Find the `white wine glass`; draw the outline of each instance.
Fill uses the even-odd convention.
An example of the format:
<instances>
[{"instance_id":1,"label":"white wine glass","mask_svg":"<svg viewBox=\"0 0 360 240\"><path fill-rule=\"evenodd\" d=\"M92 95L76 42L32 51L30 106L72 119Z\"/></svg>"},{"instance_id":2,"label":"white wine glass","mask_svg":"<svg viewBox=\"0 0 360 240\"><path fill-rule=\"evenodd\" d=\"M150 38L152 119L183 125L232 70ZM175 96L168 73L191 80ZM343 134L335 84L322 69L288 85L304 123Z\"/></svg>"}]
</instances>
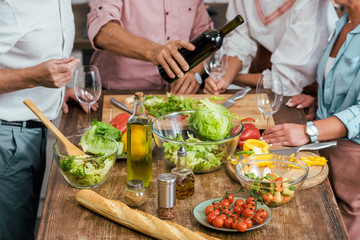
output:
<instances>
[{"instance_id":1,"label":"white wine glass","mask_svg":"<svg viewBox=\"0 0 360 240\"><path fill-rule=\"evenodd\" d=\"M269 120L272 115L278 111L283 101L283 88L281 78L277 75L271 73L267 74L263 74L259 77L256 88L256 93L257 105L260 111L265 114L267 121L267 129L269 126Z\"/></svg>"},{"instance_id":2,"label":"white wine glass","mask_svg":"<svg viewBox=\"0 0 360 240\"><path fill-rule=\"evenodd\" d=\"M225 45L223 45L223 46L212 54L203 62L206 73L213 78L216 83L217 79L226 73L228 66L228 54L227 49Z\"/></svg>"},{"instance_id":3,"label":"white wine glass","mask_svg":"<svg viewBox=\"0 0 360 240\"><path fill-rule=\"evenodd\" d=\"M97 67L93 65L85 65L77 68L75 72L74 79L74 86L75 94L80 103L86 105L88 110L87 114L88 116L87 125L83 128L78 129L77 132L81 134L85 133L91 126L90 116L91 106L100 98L102 86L99 72Z\"/></svg>"}]
</instances>

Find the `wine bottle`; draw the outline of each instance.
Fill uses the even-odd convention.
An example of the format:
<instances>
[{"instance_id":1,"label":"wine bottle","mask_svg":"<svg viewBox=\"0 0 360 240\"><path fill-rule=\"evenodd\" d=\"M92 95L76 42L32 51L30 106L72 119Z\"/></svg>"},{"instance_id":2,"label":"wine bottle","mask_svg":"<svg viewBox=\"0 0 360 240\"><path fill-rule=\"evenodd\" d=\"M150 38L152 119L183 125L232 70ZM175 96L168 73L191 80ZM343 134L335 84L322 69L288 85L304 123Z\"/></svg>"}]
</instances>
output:
<instances>
[{"instance_id":1,"label":"wine bottle","mask_svg":"<svg viewBox=\"0 0 360 240\"><path fill-rule=\"evenodd\" d=\"M190 51L184 48L180 48L179 51L189 65L189 69L188 71L200 63L204 60L211 54L221 47L223 42L223 38L238 26L244 23L244 19L238 14L234 19L227 23L219 30L213 29L209 29L205 31L191 41L191 42L195 47L194 51ZM177 80L179 77L171 78L169 77L163 67L159 64L158 70L163 79L168 82L171 83Z\"/></svg>"}]
</instances>

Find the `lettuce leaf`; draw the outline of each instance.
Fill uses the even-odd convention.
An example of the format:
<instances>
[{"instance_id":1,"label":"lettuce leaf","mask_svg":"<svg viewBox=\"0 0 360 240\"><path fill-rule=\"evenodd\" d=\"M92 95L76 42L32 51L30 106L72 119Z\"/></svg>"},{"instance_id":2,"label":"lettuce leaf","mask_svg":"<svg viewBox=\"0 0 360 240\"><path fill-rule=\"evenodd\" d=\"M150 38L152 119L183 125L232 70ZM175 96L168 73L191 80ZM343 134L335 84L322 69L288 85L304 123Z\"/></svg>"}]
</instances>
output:
<instances>
[{"instance_id":1,"label":"lettuce leaf","mask_svg":"<svg viewBox=\"0 0 360 240\"><path fill-rule=\"evenodd\" d=\"M229 136L231 128L231 123L230 114L228 110L223 106L212 102L208 99L200 99L199 109L190 117L189 122L190 127L195 131L197 137L204 141L213 141L225 139Z\"/></svg>"},{"instance_id":2,"label":"lettuce leaf","mask_svg":"<svg viewBox=\"0 0 360 240\"><path fill-rule=\"evenodd\" d=\"M111 138L118 142L119 146L117 154L119 156L123 154L123 144L121 141L121 135L122 137L121 131L117 129L108 123L97 121L95 118L92 122L91 128L82 136L79 144L82 146L84 152L88 152L94 154L99 154L104 155L111 152L111 149L113 149L113 142L109 140L104 138L98 137L99 135Z\"/></svg>"}]
</instances>

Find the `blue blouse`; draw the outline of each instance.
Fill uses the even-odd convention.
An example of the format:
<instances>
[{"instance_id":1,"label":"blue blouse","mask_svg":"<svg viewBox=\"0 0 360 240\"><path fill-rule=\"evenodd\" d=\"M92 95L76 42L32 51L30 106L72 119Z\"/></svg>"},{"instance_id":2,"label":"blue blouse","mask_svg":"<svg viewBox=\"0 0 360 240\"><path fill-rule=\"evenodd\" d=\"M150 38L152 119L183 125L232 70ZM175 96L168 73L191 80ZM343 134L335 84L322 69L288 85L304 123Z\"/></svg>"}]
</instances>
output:
<instances>
[{"instance_id":1,"label":"blue blouse","mask_svg":"<svg viewBox=\"0 0 360 240\"><path fill-rule=\"evenodd\" d=\"M352 31L348 34L344 43L341 47L336 57L335 62L326 79L324 77L326 65L332 48L342 29L349 19L347 14L337 21L335 33L331 40L320 61L317 72L317 81L319 86L318 93L318 102L317 119L324 119L336 115L348 129L348 134L347 138L359 144L360 144L360 24Z\"/></svg>"}]
</instances>

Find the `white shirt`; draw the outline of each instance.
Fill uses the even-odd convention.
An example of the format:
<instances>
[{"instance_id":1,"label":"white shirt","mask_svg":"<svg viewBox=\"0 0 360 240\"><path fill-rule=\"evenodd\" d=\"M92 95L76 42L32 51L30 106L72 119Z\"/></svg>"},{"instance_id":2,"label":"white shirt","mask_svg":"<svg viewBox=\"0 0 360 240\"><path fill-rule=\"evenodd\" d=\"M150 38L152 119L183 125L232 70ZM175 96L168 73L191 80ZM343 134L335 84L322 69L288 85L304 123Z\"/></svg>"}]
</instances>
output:
<instances>
[{"instance_id":1,"label":"white shirt","mask_svg":"<svg viewBox=\"0 0 360 240\"><path fill-rule=\"evenodd\" d=\"M19 69L33 66L50 59L57 58L66 58L70 56L73 45L75 32L74 19L71 7L71 0L0 0L0 69ZM61 109L64 92L64 88L57 89L53 88L36 87L3 94L0 94L0 119L10 121L39 120L23 103L24 99L29 99L33 101L44 114L50 119L55 119Z\"/></svg>"},{"instance_id":2,"label":"white shirt","mask_svg":"<svg viewBox=\"0 0 360 240\"><path fill-rule=\"evenodd\" d=\"M292 96L301 93L304 87L313 83L316 77L316 69L319 61L324 50L328 44L328 38L335 27L335 23L338 18L331 2L326 0L230 0L228 5L227 16L228 20L232 19L235 15L240 14L245 19L245 23L234 30L227 39L227 45L229 49L229 55L238 57L243 63L243 69L240 73L247 73L251 64L252 60L256 55L258 42L271 52L272 72L280 76L283 84L284 96ZM279 9L284 10L283 14Z\"/></svg>"}]
</instances>

